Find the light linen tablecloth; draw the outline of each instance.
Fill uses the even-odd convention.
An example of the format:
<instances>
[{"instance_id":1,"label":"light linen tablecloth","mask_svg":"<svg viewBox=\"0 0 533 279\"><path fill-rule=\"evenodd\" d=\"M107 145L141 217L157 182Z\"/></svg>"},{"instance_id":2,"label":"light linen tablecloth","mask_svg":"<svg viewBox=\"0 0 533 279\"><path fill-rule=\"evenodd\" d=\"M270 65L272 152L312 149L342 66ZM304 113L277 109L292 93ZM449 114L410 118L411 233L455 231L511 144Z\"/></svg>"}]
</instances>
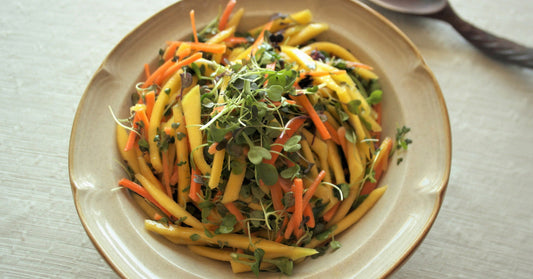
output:
<instances>
[{"instance_id":1,"label":"light linen tablecloth","mask_svg":"<svg viewBox=\"0 0 533 279\"><path fill-rule=\"evenodd\" d=\"M27 1L3 1L0 11L0 84L3 107L0 111L0 197L0 278L60 277L65 278L113 278L118 277L99 254L85 233L75 210L68 178L67 160L70 131L77 105L92 75L109 52L126 34L154 13L169 5L173 1L83 1L77 0ZM378 9L410 37L436 75L447 103L452 128L453 146L452 171L446 196L439 215L433 227L420 247L391 278L533 278L533 184L533 71L503 64L486 57L470 45L445 23L430 19L395 14ZM513 0L452 0L452 4L462 17L497 34L533 47L533 1Z\"/></svg>"}]
</instances>

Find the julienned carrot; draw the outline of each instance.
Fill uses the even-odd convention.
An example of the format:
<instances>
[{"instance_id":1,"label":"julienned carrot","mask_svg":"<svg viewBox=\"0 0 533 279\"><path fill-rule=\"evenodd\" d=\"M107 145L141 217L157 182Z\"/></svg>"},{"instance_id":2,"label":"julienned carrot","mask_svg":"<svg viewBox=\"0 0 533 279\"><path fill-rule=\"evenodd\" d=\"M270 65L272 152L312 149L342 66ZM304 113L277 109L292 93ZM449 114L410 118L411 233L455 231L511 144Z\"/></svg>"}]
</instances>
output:
<instances>
[{"instance_id":1,"label":"julienned carrot","mask_svg":"<svg viewBox=\"0 0 533 279\"><path fill-rule=\"evenodd\" d=\"M162 153L162 160L163 174L162 181L163 179L163 184L166 194L170 197L172 197L172 193L170 187L170 172L168 160L168 150L167 150L163 152Z\"/></svg>"},{"instance_id":2,"label":"julienned carrot","mask_svg":"<svg viewBox=\"0 0 533 279\"><path fill-rule=\"evenodd\" d=\"M171 135L173 134L173 129L170 127L164 127L163 131L166 133L164 134Z\"/></svg>"},{"instance_id":3,"label":"julienned carrot","mask_svg":"<svg viewBox=\"0 0 533 279\"><path fill-rule=\"evenodd\" d=\"M314 228L315 226L315 220L314 215L312 211L312 208L311 204L306 204L308 205L304 208L303 215L304 217L308 217L308 221L307 219L306 224L309 228Z\"/></svg>"},{"instance_id":4,"label":"julienned carrot","mask_svg":"<svg viewBox=\"0 0 533 279\"><path fill-rule=\"evenodd\" d=\"M216 153L219 142L215 142L209 146L208 151L209 154L214 155ZM227 140L228 140L232 137L232 133L230 132L229 132L225 135L224 139Z\"/></svg>"},{"instance_id":5,"label":"julienned carrot","mask_svg":"<svg viewBox=\"0 0 533 279\"><path fill-rule=\"evenodd\" d=\"M195 21L195 14L194 9L190 11L190 17L191 25L195 42L198 42L198 38L196 26Z\"/></svg>"},{"instance_id":6,"label":"julienned carrot","mask_svg":"<svg viewBox=\"0 0 533 279\"><path fill-rule=\"evenodd\" d=\"M218 44L200 43L190 43L191 48L192 50L206 52L220 54L225 53L226 49L226 45L224 44Z\"/></svg>"},{"instance_id":7,"label":"julienned carrot","mask_svg":"<svg viewBox=\"0 0 533 279\"><path fill-rule=\"evenodd\" d=\"M183 61L178 62L167 68L168 69L164 72L162 80L166 80L167 78L171 76L181 68L190 64L201 58L202 58L202 52L197 52L189 57L182 60Z\"/></svg>"},{"instance_id":8,"label":"julienned carrot","mask_svg":"<svg viewBox=\"0 0 533 279\"><path fill-rule=\"evenodd\" d=\"M335 129L330 123L326 121L324 124L329 133L331 137L331 138L335 144L340 145L341 145L341 143L338 135L336 130Z\"/></svg>"},{"instance_id":9,"label":"julienned carrot","mask_svg":"<svg viewBox=\"0 0 533 279\"><path fill-rule=\"evenodd\" d=\"M144 127L143 126L145 133L147 139L147 132L145 132L149 130L149 121L147 117L146 112L145 110L138 110L140 111L136 111L136 116L138 113L139 117L139 120L143 123Z\"/></svg>"},{"instance_id":10,"label":"julienned carrot","mask_svg":"<svg viewBox=\"0 0 533 279\"><path fill-rule=\"evenodd\" d=\"M150 75L150 71L149 66L146 62L144 65L144 68L146 77L147 79Z\"/></svg>"},{"instance_id":11,"label":"julienned carrot","mask_svg":"<svg viewBox=\"0 0 533 279\"><path fill-rule=\"evenodd\" d=\"M224 30L229 18L232 11L236 4L236 0L229 0L225 8L219 21L218 30Z\"/></svg>"},{"instance_id":12,"label":"julienned carrot","mask_svg":"<svg viewBox=\"0 0 533 279\"><path fill-rule=\"evenodd\" d=\"M141 87L144 88L146 88L154 84L155 80L162 74L173 64L173 61L172 60L168 60L162 65L154 72L150 75L142 85Z\"/></svg>"},{"instance_id":13,"label":"julienned carrot","mask_svg":"<svg viewBox=\"0 0 533 279\"><path fill-rule=\"evenodd\" d=\"M259 35L256 39L251 48L251 55L254 56L259 47L264 41L264 35L265 31L269 31L272 26L273 22L274 21L270 21L266 24L265 24Z\"/></svg>"},{"instance_id":14,"label":"julienned carrot","mask_svg":"<svg viewBox=\"0 0 533 279\"><path fill-rule=\"evenodd\" d=\"M310 186L307 189L304 195L303 200L303 206L305 206L310 203L309 202L313 196L316 191L316 190L324 178L326 174L326 172L325 170L321 170L321 171Z\"/></svg>"},{"instance_id":15,"label":"julienned carrot","mask_svg":"<svg viewBox=\"0 0 533 279\"><path fill-rule=\"evenodd\" d=\"M196 202L200 202L201 188L201 184L197 182L197 180L201 174L201 172L196 168L192 168L190 185L189 192L189 196L192 200Z\"/></svg>"},{"instance_id":16,"label":"julienned carrot","mask_svg":"<svg viewBox=\"0 0 533 279\"><path fill-rule=\"evenodd\" d=\"M342 126L337 129L337 133L340 144L339 144L342 148L343 151L346 155L347 149L347 145L346 132L346 128L343 126Z\"/></svg>"},{"instance_id":17,"label":"julienned carrot","mask_svg":"<svg viewBox=\"0 0 533 279\"><path fill-rule=\"evenodd\" d=\"M146 192L148 191L138 184L125 178L123 178L117 183L121 186L129 189L138 194L153 204L157 207L164 213L168 216L172 216L173 215L169 212L158 203L148 192Z\"/></svg>"},{"instance_id":18,"label":"julienned carrot","mask_svg":"<svg viewBox=\"0 0 533 279\"><path fill-rule=\"evenodd\" d=\"M150 119L155 102L155 92L153 91L151 91L145 94L146 108L146 112L148 119Z\"/></svg>"},{"instance_id":19,"label":"julienned carrot","mask_svg":"<svg viewBox=\"0 0 533 279\"><path fill-rule=\"evenodd\" d=\"M392 147L392 141L390 138L386 138L380 146L380 153L376 156L379 156L373 166L374 170L374 175L375 183L368 180L364 183L360 193L360 195L367 195L375 189L380 178L383 173L386 169L388 165L388 157Z\"/></svg>"},{"instance_id":20,"label":"julienned carrot","mask_svg":"<svg viewBox=\"0 0 533 279\"><path fill-rule=\"evenodd\" d=\"M176 42L172 42L167 48L164 53L163 58L166 61L174 57L175 54L177 49L180 44L181 43Z\"/></svg>"},{"instance_id":21,"label":"julienned carrot","mask_svg":"<svg viewBox=\"0 0 533 279\"><path fill-rule=\"evenodd\" d=\"M178 172L179 167L176 165L174 165L172 171L172 175L170 177L170 181L169 179L170 185L174 185L178 183L179 179L179 170Z\"/></svg>"},{"instance_id":22,"label":"julienned carrot","mask_svg":"<svg viewBox=\"0 0 533 279\"><path fill-rule=\"evenodd\" d=\"M295 210L293 214L293 218L295 219L295 226L299 226L301 224L303 217L303 211L304 207L303 202L303 184L302 179L298 178L294 179L293 191L295 204Z\"/></svg>"},{"instance_id":23,"label":"julienned carrot","mask_svg":"<svg viewBox=\"0 0 533 279\"><path fill-rule=\"evenodd\" d=\"M224 205L228 211L236 217L237 221L241 222L245 219L240 210L235 206L233 202L227 202L229 203L225 203Z\"/></svg>"},{"instance_id":24,"label":"julienned carrot","mask_svg":"<svg viewBox=\"0 0 533 279\"><path fill-rule=\"evenodd\" d=\"M229 46L233 46L239 44L244 44L248 43L248 39L247 39L243 37L230 37L224 40L224 42Z\"/></svg>"},{"instance_id":25,"label":"julienned carrot","mask_svg":"<svg viewBox=\"0 0 533 279\"><path fill-rule=\"evenodd\" d=\"M323 216L323 219L327 222L329 222L335 214L336 213L338 208L340 204L340 202L337 202L334 206L327 211Z\"/></svg>"},{"instance_id":26,"label":"julienned carrot","mask_svg":"<svg viewBox=\"0 0 533 279\"><path fill-rule=\"evenodd\" d=\"M124 151L128 151L132 149L135 144L135 142L137 137L137 133L133 131L130 131L127 142L125 146ZM139 117L137 113L135 113L135 115L133 119L133 123L132 128L137 130L138 126L136 123L139 121Z\"/></svg>"},{"instance_id":27,"label":"julienned carrot","mask_svg":"<svg viewBox=\"0 0 533 279\"><path fill-rule=\"evenodd\" d=\"M327 140L331 138L331 136L328 131L318 114L309 100L305 94L301 94L293 97L294 98L295 98L299 105L301 105L306 111L315 125L316 128L320 135L323 140Z\"/></svg>"},{"instance_id":28,"label":"julienned carrot","mask_svg":"<svg viewBox=\"0 0 533 279\"><path fill-rule=\"evenodd\" d=\"M350 67L358 68L362 68L370 70L373 70L373 67L359 62L347 61L346 62L347 66Z\"/></svg>"},{"instance_id":29,"label":"julienned carrot","mask_svg":"<svg viewBox=\"0 0 533 279\"><path fill-rule=\"evenodd\" d=\"M283 210L283 201L282 203L283 196L283 192L280 183L281 183L279 178L278 180L275 184L270 187L270 191L274 210L279 211Z\"/></svg>"},{"instance_id":30,"label":"julienned carrot","mask_svg":"<svg viewBox=\"0 0 533 279\"><path fill-rule=\"evenodd\" d=\"M308 117L294 117L288 121L284 130L282 133L275 141L271 146L271 152L272 156L271 159L264 159L262 163L269 164L274 164L283 148L283 146L294 134L303 124Z\"/></svg>"}]
</instances>

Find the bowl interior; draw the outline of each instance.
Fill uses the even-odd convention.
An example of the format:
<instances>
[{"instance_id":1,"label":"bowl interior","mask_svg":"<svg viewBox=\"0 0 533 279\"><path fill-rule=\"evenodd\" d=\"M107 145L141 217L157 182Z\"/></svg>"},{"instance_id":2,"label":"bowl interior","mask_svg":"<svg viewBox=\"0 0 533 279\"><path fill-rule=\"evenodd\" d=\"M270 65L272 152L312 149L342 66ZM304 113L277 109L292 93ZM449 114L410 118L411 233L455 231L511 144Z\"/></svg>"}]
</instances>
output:
<instances>
[{"instance_id":1,"label":"bowl interior","mask_svg":"<svg viewBox=\"0 0 533 279\"><path fill-rule=\"evenodd\" d=\"M323 276L373 278L388 274L401 264L426 235L438 212L449 174L451 149L449 123L444 100L434 77L413 45L398 29L378 14L362 4L345 0L319 1L272 1L241 1L236 4L246 10L241 26L244 30L264 22L275 12L290 13L307 8L313 12L314 21L329 23L330 30L318 39L335 42L349 49L362 61L373 66L380 77L384 91L383 112L383 135L394 137L397 128L406 125L412 129L408 136L414 141L408 152L394 156L380 185L389 185L388 191L370 212L358 223L336 238L342 243L343 248L314 260L308 260L294 267L294 277L319 277ZM233 274L228 264L199 257L189 252L186 247L174 245L161 237L143 230L143 222L146 217L125 190L116 190L117 181L125 175L118 162L119 155L116 150L114 122L109 109L119 116L127 115L134 86L143 77L142 65L148 61L155 63L159 49L164 47L167 40L188 38L190 34L189 11L195 8L198 27L203 26L215 17L225 2L183 0L153 16L124 38L108 56L89 84L79 105L72 131L69 154L69 171L75 203L83 225L96 247L114 269L123 277L154 277L209 278L255 278L253 274ZM279 274L261 274L262 278L279 278ZM403 157L403 163L395 164L397 157Z\"/></svg>"}]
</instances>

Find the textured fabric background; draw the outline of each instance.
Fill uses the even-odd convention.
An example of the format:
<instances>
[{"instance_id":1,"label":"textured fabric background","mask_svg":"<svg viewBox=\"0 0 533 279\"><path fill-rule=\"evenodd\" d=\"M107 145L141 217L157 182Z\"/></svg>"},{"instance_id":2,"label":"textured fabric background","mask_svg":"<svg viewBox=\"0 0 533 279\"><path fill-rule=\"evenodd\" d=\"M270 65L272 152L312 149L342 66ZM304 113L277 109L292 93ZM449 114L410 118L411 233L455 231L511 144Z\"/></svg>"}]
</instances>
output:
<instances>
[{"instance_id":1,"label":"textured fabric background","mask_svg":"<svg viewBox=\"0 0 533 279\"><path fill-rule=\"evenodd\" d=\"M113 278L117 276L93 246L82 227L76 213L69 183L67 163L70 131L77 105L92 75L109 52L126 34L154 13L169 5L173 1L83 1L77 0L27 1L4 1L0 10L0 85L3 107L0 111L0 184L1 190L0 217L0 278L60 277L65 278ZM533 161L533 71L505 65L486 57L471 46L446 23L430 19L395 14L378 9L404 32L417 46L439 81L448 106L453 138L453 155L451 177L442 209L432 229L420 247L391 278L530 278L533 274L533 206L532 198ZM533 47L533 1L514 0L472 1L451 0L454 8L465 19L497 34Z\"/></svg>"}]
</instances>

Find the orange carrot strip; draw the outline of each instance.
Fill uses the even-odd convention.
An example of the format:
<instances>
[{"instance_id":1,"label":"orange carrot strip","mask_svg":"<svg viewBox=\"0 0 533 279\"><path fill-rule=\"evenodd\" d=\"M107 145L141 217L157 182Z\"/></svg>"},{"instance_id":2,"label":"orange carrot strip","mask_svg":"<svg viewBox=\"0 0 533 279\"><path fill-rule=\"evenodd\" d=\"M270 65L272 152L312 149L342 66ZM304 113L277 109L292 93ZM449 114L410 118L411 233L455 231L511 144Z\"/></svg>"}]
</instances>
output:
<instances>
[{"instance_id":1,"label":"orange carrot strip","mask_svg":"<svg viewBox=\"0 0 533 279\"><path fill-rule=\"evenodd\" d=\"M124 151L129 151L135 145L137 133L130 131L127 142L125 146ZM133 126L132 124L133 129L137 129L139 125L135 124L139 121L139 117L137 113L136 112L133 121Z\"/></svg>"},{"instance_id":2,"label":"orange carrot strip","mask_svg":"<svg viewBox=\"0 0 533 279\"><path fill-rule=\"evenodd\" d=\"M228 46L232 46L240 44L244 44L248 43L248 40L246 38L242 37L230 37L224 40L224 41Z\"/></svg>"},{"instance_id":3,"label":"orange carrot strip","mask_svg":"<svg viewBox=\"0 0 533 279\"><path fill-rule=\"evenodd\" d=\"M329 210L323 215L323 219L327 222L329 222L335 214L336 213L338 208L340 204L340 202L338 202Z\"/></svg>"},{"instance_id":4,"label":"orange carrot strip","mask_svg":"<svg viewBox=\"0 0 533 279\"><path fill-rule=\"evenodd\" d=\"M190 11L190 17L191 25L195 42L198 42L198 38L196 26L195 21L195 14L194 9Z\"/></svg>"},{"instance_id":5,"label":"orange carrot strip","mask_svg":"<svg viewBox=\"0 0 533 279\"><path fill-rule=\"evenodd\" d=\"M174 42L168 46L163 55L163 59L166 61L173 58L180 43L176 42Z\"/></svg>"},{"instance_id":6,"label":"orange carrot strip","mask_svg":"<svg viewBox=\"0 0 533 279\"><path fill-rule=\"evenodd\" d=\"M230 0L227 4L225 8L219 21L218 30L224 30L229 18L232 11L236 4L236 0Z\"/></svg>"},{"instance_id":7,"label":"orange carrot strip","mask_svg":"<svg viewBox=\"0 0 533 279\"><path fill-rule=\"evenodd\" d=\"M214 155L216 153L218 144L220 144L217 142L215 142L209 146L208 151L209 154ZM229 132L224 136L225 140L229 140L232 136L232 134L233 133Z\"/></svg>"},{"instance_id":8,"label":"orange carrot strip","mask_svg":"<svg viewBox=\"0 0 533 279\"><path fill-rule=\"evenodd\" d=\"M170 187L170 172L168 160L168 150L163 152L162 153L162 161L163 175L162 180L167 196L172 197L172 193Z\"/></svg>"},{"instance_id":9,"label":"orange carrot strip","mask_svg":"<svg viewBox=\"0 0 533 279\"><path fill-rule=\"evenodd\" d=\"M252 56L255 55L256 51L257 51L259 46L264 42L264 35L265 31L269 31L272 26L273 22L274 21L269 21L263 28L253 44L251 48L251 54Z\"/></svg>"},{"instance_id":10,"label":"orange carrot strip","mask_svg":"<svg viewBox=\"0 0 533 279\"><path fill-rule=\"evenodd\" d=\"M179 177L179 175L178 166L176 165L173 166L172 174L169 181L170 185L174 185L178 183Z\"/></svg>"},{"instance_id":11,"label":"orange carrot strip","mask_svg":"<svg viewBox=\"0 0 533 279\"><path fill-rule=\"evenodd\" d=\"M129 189L138 194L153 204L157 207L164 213L168 216L172 216L173 215L164 208L149 194L147 190L138 184L125 178L123 178L117 183L121 186Z\"/></svg>"},{"instance_id":12,"label":"orange carrot strip","mask_svg":"<svg viewBox=\"0 0 533 279\"><path fill-rule=\"evenodd\" d=\"M324 124L330 135L332 140L338 145L341 145L339 137L336 130L334 128L329 122L325 121Z\"/></svg>"},{"instance_id":13,"label":"orange carrot strip","mask_svg":"<svg viewBox=\"0 0 533 279\"><path fill-rule=\"evenodd\" d=\"M147 134L148 134L147 132L149 129L149 121L147 117L146 112L145 110L140 110L136 112L136 115L139 114L139 120L143 122L144 128L143 128L145 132L143 133L146 135L146 139L148 137Z\"/></svg>"},{"instance_id":14,"label":"orange carrot strip","mask_svg":"<svg viewBox=\"0 0 533 279\"><path fill-rule=\"evenodd\" d=\"M146 112L148 119L150 119L155 102L155 92L153 91L151 91L145 94L146 108Z\"/></svg>"},{"instance_id":15,"label":"orange carrot strip","mask_svg":"<svg viewBox=\"0 0 533 279\"><path fill-rule=\"evenodd\" d=\"M327 140L331 138L331 136L328 131L318 114L309 100L305 94L302 94L292 97L295 98L299 105L300 105L305 109L307 113L310 117L322 138L323 140Z\"/></svg>"},{"instance_id":16,"label":"orange carrot strip","mask_svg":"<svg viewBox=\"0 0 533 279\"><path fill-rule=\"evenodd\" d=\"M358 68L362 68L370 70L373 70L373 67L362 63L350 61L346 61L347 66L350 67Z\"/></svg>"},{"instance_id":17,"label":"orange carrot strip","mask_svg":"<svg viewBox=\"0 0 533 279\"><path fill-rule=\"evenodd\" d=\"M347 143L346 134L346 130L344 126L342 126L337 129L337 133L340 144L345 154L346 154L347 150Z\"/></svg>"},{"instance_id":18,"label":"orange carrot strip","mask_svg":"<svg viewBox=\"0 0 533 279\"><path fill-rule=\"evenodd\" d=\"M298 178L294 179L293 189L295 204L295 210L293 216L295 220L295 227L297 227L301 224L302 220L303 212L303 184L302 179Z\"/></svg>"},{"instance_id":19,"label":"orange carrot strip","mask_svg":"<svg viewBox=\"0 0 533 279\"><path fill-rule=\"evenodd\" d=\"M177 63L176 63L168 68L163 75L163 76L162 80L166 80L168 78L176 72L181 68L190 64L201 58L202 58L202 52L198 52L183 60Z\"/></svg>"},{"instance_id":20,"label":"orange carrot strip","mask_svg":"<svg viewBox=\"0 0 533 279\"><path fill-rule=\"evenodd\" d=\"M156 71L151 74L143 84L141 87L144 88L146 88L152 85L157 78L162 74L173 64L172 60L168 60L160 66Z\"/></svg>"},{"instance_id":21,"label":"orange carrot strip","mask_svg":"<svg viewBox=\"0 0 533 279\"><path fill-rule=\"evenodd\" d=\"M375 189L379 180L381 177L384 171L388 166L388 158L391 148L392 144L392 140L389 139L391 138L388 138L382 143L390 145L385 154L382 154L383 156L381 160L374 165L374 176L375 182L372 182L368 180L364 183L360 193L360 195L367 195Z\"/></svg>"},{"instance_id":22,"label":"orange carrot strip","mask_svg":"<svg viewBox=\"0 0 533 279\"><path fill-rule=\"evenodd\" d=\"M278 180L275 184L270 187L271 196L274 209L274 210L278 211L283 210L283 206L284 207L282 202L283 196L283 192L280 183L281 183L279 178Z\"/></svg>"},{"instance_id":23,"label":"orange carrot strip","mask_svg":"<svg viewBox=\"0 0 533 279\"><path fill-rule=\"evenodd\" d=\"M280 177L278 181L279 181L281 187L284 192L290 192L291 188L291 182L288 180Z\"/></svg>"},{"instance_id":24,"label":"orange carrot strip","mask_svg":"<svg viewBox=\"0 0 533 279\"><path fill-rule=\"evenodd\" d=\"M308 204L304 209L303 214L304 216L309 218L306 223L306 225L310 228L314 228L316 224L315 225L315 221L314 214L313 215L311 204Z\"/></svg>"},{"instance_id":25,"label":"orange carrot strip","mask_svg":"<svg viewBox=\"0 0 533 279\"><path fill-rule=\"evenodd\" d=\"M241 222L245 219L240 210L235 206L233 202L227 202L229 203L225 203L224 205L228 211L236 217L237 221Z\"/></svg>"},{"instance_id":26,"label":"orange carrot strip","mask_svg":"<svg viewBox=\"0 0 533 279\"><path fill-rule=\"evenodd\" d=\"M200 202L201 189L201 185L197 182L197 177L201 175L201 172L196 168L192 168L190 185L189 192L189 196L192 200L196 202Z\"/></svg>"},{"instance_id":27,"label":"orange carrot strip","mask_svg":"<svg viewBox=\"0 0 533 279\"><path fill-rule=\"evenodd\" d=\"M305 117L295 117L290 119L287 123L285 128L281 135L276 139L271 148L271 152L272 156L271 159L264 159L262 163L270 164L274 164L283 148L283 146L294 134L303 124L307 118Z\"/></svg>"},{"instance_id":28,"label":"orange carrot strip","mask_svg":"<svg viewBox=\"0 0 533 279\"><path fill-rule=\"evenodd\" d=\"M170 127L165 127L164 130L165 134L169 135L173 135L172 134L173 129Z\"/></svg>"},{"instance_id":29,"label":"orange carrot strip","mask_svg":"<svg viewBox=\"0 0 533 279\"><path fill-rule=\"evenodd\" d=\"M325 170L321 170L321 171L310 186L308 187L306 192L305 193L303 199L303 206L307 206L307 205L313 196L316 191L316 190L324 178L326 174L326 172Z\"/></svg>"},{"instance_id":30,"label":"orange carrot strip","mask_svg":"<svg viewBox=\"0 0 533 279\"><path fill-rule=\"evenodd\" d=\"M149 66L146 62L144 65L144 67L146 78L147 78L151 75L150 72Z\"/></svg>"},{"instance_id":31,"label":"orange carrot strip","mask_svg":"<svg viewBox=\"0 0 533 279\"><path fill-rule=\"evenodd\" d=\"M288 221L285 231L284 236L285 239L290 239L291 236L293 232L294 228L294 222L291 220L293 220L291 217L290 221Z\"/></svg>"}]
</instances>

